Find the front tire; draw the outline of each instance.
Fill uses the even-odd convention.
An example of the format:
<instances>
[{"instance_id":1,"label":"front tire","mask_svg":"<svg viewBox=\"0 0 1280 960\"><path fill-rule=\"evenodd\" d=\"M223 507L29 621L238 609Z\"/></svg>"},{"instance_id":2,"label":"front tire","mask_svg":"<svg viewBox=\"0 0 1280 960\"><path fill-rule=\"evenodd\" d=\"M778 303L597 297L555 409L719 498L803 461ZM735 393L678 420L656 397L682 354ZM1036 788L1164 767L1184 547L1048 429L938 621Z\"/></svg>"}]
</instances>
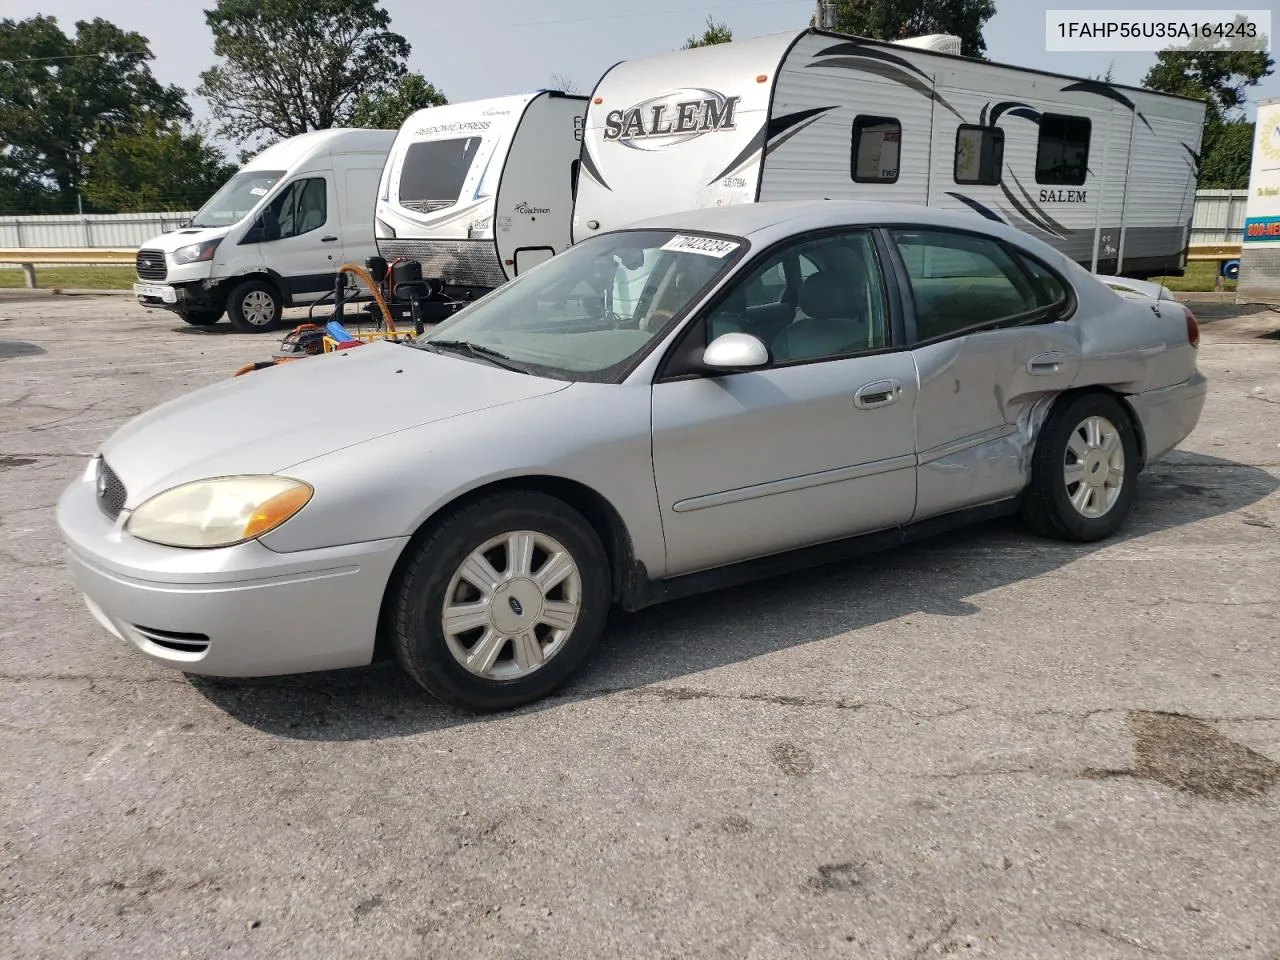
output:
<instances>
[{"instance_id":1,"label":"front tire","mask_svg":"<svg viewBox=\"0 0 1280 960\"><path fill-rule=\"evenodd\" d=\"M181 313L182 319L188 324L199 327L204 327L214 325L222 318L223 310L188 310Z\"/></svg>"},{"instance_id":2,"label":"front tire","mask_svg":"<svg viewBox=\"0 0 1280 960\"><path fill-rule=\"evenodd\" d=\"M1140 452L1132 422L1119 400L1103 393L1086 393L1062 401L1050 414L1041 431L1032 460L1032 478L1023 500L1022 517L1034 531L1049 538L1090 543L1108 537L1120 527L1130 510L1135 495Z\"/></svg>"},{"instance_id":3,"label":"front tire","mask_svg":"<svg viewBox=\"0 0 1280 960\"><path fill-rule=\"evenodd\" d=\"M245 333L259 333L271 331L278 327L282 316L283 302L280 294L272 284L262 280L249 280L235 287L229 295L227 311L231 323L237 331Z\"/></svg>"},{"instance_id":4,"label":"front tire","mask_svg":"<svg viewBox=\"0 0 1280 960\"><path fill-rule=\"evenodd\" d=\"M562 685L577 669L602 633L610 601L609 561L596 533L581 515L557 498L530 491L509 491L482 496L444 519L419 543L410 546L410 554L391 590L391 641L396 660L419 685L443 702L477 713L508 709L541 699Z\"/></svg>"}]
</instances>

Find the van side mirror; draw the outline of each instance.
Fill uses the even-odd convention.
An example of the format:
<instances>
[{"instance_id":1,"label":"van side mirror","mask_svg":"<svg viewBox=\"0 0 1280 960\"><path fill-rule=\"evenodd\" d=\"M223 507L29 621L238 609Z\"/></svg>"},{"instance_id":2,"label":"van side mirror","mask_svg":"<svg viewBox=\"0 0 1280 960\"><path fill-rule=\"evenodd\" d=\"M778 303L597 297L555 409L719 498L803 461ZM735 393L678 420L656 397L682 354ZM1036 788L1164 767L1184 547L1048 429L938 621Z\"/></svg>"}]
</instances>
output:
<instances>
[{"instance_id":1,"label":"van side mirror","mask_svg":"<svg viewBox=\"0 0 1280 960\"><path fill-rule=\"evenodd\" d=\"M739 332L731 332L719 336L706 347L701 358L701 364L708 372L715 373L744 371L761 368L768 365L770 358L768 349L760 339L752 335Z\"/></svg>"}]
</instances>

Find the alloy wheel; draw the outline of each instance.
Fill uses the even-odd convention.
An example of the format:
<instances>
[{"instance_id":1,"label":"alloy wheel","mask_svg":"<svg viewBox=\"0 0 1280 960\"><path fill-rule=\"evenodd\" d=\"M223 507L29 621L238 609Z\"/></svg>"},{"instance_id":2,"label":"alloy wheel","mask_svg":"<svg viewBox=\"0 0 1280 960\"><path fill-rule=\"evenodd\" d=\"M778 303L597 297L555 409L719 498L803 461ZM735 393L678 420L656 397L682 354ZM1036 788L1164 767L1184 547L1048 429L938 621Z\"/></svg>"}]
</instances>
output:
<instances>
[{"instance_id":1,"label":"alloy wheel","mask_svg":"<svg viewBox=\"0 0 1280 960\"><path fill-rule=\"evenodd\" d=\"M1072 432L1068 441L1064 458L1063 473L1067 494L1074 509L1083 517L1096 519L1108 514L1118 499L1125 482L1125 460L1124 447L1118 430L1110 420L1101 416L1090 416L1083 420Z\"/></svg>"},{"instance_id":2,"label":"alloy wheel","mask_svg":"<svg viewBox=\"0 0 1280 960\"><path fill-rule=\"evenodd\" d=\"M521 529L491 538L472 551L456 570L446 591L441 623L449 651L462 667L476 676L499 681L517 680L540 669L564 647L579 619L582 601L582 578L574 558L562 544L547 534Z\"/></svg>"}]
</instances>

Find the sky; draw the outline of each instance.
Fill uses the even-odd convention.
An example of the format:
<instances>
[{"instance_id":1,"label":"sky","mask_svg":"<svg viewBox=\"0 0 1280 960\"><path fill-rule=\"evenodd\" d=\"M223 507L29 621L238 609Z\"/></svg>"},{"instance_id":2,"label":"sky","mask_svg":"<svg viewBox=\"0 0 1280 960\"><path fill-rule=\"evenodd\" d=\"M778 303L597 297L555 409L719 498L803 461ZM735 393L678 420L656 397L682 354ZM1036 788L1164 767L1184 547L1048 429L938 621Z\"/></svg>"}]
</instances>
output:
<instances>
[{"instance_id":1,"label":"sky","mask_svg":"<svg viewBox=\"0 0 1280 960\"><path fill-rule=\"evenodd\" d=\"M381 0L392 17L392 27L413 45L409 67L422 73L454 102L511 94L549 85L553 73L569 79L585 94L615 62L677 50L691 34L700 33L708 16L727 23L739 39L805 27L815 7L811 0L461 0ZM212 39L202 15L210 0L63 0L0 0L0 16L19 19L38 14L53 15L69 33L76 20L100 16L149 37L155 58L152 69L159 80L194 91L201 71L213 64ZM987 56L995 61L1082 77L1102 75L1114 61L1114 81L1137 85L1156 58L1148 53L1053 53L1044 51L1045 9L1105 9L1101 0L996 0L997 13L986 25ZM1161 10L1213 7L1208 3L1161 3L1156 0L1126 0L1124 8ZM1280 96L1279 70L1254 89L1252 99ZM191 101L197 117L207 116L207 107L193 95ZM1266 9L1266 0L1241 4L1246 9Z\"/></svg>"}]
</instances>

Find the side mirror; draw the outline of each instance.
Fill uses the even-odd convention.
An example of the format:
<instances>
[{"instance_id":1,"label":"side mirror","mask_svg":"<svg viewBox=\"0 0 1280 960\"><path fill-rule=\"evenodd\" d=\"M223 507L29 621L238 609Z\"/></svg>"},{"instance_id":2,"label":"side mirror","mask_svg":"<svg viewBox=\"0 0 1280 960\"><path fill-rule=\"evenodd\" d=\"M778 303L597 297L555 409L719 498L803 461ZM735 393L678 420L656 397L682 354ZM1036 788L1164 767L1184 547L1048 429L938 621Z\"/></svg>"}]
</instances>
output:
<instances>
[{"instance_id":1,"label":"side mirror","mask_svg":"<svg viewBox=\"0 0 1280 960\"><path fill-rule=\"evenodd\" d=\"M770 358L768 349L762 341L753 335L737 332L722 334L706 347L701 359L702 366L710 372L730 372L757 369L768 365Z\"/></svg>"}]
</instances>

